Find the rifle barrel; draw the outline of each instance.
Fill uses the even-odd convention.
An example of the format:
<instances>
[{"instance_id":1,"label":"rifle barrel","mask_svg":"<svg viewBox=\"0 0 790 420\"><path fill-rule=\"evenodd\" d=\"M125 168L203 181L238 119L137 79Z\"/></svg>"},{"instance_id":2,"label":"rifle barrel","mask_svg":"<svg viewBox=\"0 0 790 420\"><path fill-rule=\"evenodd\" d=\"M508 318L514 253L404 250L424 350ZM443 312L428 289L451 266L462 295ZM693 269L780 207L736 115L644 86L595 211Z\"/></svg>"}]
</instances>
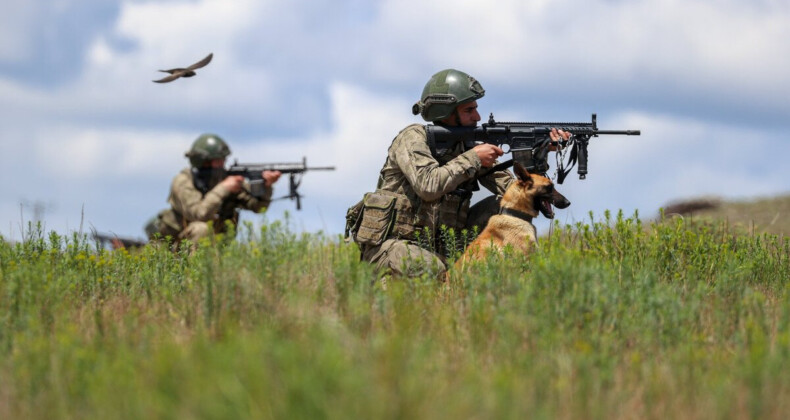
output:
<instances>
[{"instance_id":1,"label":"rifle barrel","mask_svg":"<svg viewBox=\"0 0 790 420\"><path fill-rule=\"evenodd\" d=\"M240 170L261 171L265 170L287 172L302 172L310 170L335 170L335 166L319 167L306 167L299 164L276 164L236 163L228 169L232 171Z\"/></svg>"},{"instance_id":2,"label":"rifle barrel","mask_svg":"<svg viewBox=\"0 0 790 420\"><path fill-rule=\"evenodd\" d=\"M641 130L597 130L596 129L595 134L611 135L641 135Z\"/></svg>"}]
</instances>

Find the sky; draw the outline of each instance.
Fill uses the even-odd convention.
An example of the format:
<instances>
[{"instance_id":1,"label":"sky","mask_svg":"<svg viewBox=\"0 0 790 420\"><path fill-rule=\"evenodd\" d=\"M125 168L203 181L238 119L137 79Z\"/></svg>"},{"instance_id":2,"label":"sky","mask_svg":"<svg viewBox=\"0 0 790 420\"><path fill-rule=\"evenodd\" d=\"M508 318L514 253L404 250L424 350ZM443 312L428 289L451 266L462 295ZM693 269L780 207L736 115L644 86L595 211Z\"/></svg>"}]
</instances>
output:
<instances>
[{"instance_id":1,"label":"sky","mask_svg":"<svg viewBox=\"0 0 790 420\"><path fill-rule=\"evenodd\" d=\"M423 121L410 112L431 74L446 68L458 68L479 80L487 93L478 103L481 115L492 113L501 121L588 121L595 112L601 129L641 129L640 137L604 136L590 140L587 180L572 175L558 188L573 204L557 213L557 220L568 224L600 217L606 209L652 218L669 202L703 196L745 200L790 193L790 89L790 3L785 0L487 0L196 0L190 1L8 0L0 19L0 236L19 240L29 220L41 220L45 229L65 234L93 229L125 237L143 238L143 223L166 206L170 181L188 162L183 154L201 133L217 133L231 145L232 159L247 162L307 162L312 166L336 166L336 172L307 172L300 189L304 197L301 212L290 199L274 201L265 215L245 214L254 224L283 220L296 232L343 233L345 210L374 188L389 145L400 128ZM156 70L189 65L213 52L213 61L191 78L164 84L151 83L164 75ZM286 177L275 185L275 198L287 193ZM549 225L540 219L539 230Z\"/></svg>"}]
</instances>

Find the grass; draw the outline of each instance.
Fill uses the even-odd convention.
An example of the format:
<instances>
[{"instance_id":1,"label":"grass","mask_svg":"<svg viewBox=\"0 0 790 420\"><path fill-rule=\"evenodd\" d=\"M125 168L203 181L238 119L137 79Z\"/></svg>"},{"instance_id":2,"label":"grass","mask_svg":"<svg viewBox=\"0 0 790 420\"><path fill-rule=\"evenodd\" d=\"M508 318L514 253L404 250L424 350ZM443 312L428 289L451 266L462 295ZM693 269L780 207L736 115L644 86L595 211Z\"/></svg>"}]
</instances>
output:
<instances>
[{"instance_id":1,"label":"grass","mask_svg":"<svg viewBox=\"0 0 790 420\"><path fill-rule=\"evenodd\" d=\"M65 237L32 229L25 240L14 245L0 241L0 418L330 418L783 418L790 409L790 288L790 240L765 234L738 235L727 223L694 223L681 218L645 225L636 217L605 214L602 220L556 227L534 255L493 257L441 285L429 278L390 282L384 290L353 244L319 234L295 234L278 221L255 231L246 224L238 242L223 236L201 245L196 253L175 253L150 245L134 252L102 250L79 234Z\"/></svg>"}]
</instances>

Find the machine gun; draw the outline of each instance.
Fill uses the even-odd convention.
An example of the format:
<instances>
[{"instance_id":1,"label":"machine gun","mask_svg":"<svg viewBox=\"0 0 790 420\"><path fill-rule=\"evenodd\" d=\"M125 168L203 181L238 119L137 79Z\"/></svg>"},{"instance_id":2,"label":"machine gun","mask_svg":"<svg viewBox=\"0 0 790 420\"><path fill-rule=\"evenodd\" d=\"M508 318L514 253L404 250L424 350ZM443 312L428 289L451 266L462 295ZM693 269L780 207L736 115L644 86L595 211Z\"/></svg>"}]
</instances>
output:
<instances>
[{"instance_id":1,"label":"machine gun","mask_svg":"<svg viewBox=\"0 0 790 420\"><path fill-rule=\"evenodd\" d=\"M289 194L275 199L282 199L289 198L296 201L297 210L301 210L301 195L298 190L303 174L310 170L335 170L335 166L319 167L307 167L305 156L301 162L285 163L239 163L235 160L233 165L228 168L227 175L240 175L249 180L250 188L250 194L257 198L263 197L265 190L265 181L262 177L262 171L277 171L289 175Z\"/></svg>"},{"instance_id":2,"label":"machine gun","mask_svg":"<svg viewBox=\"0 0 790 420\"><path fill-rule=\"evenodd\" d=\"M511 166L515 160L529 171L545 174L549 168L547 156L552 145L558 150L562 148L566 152L558 152L557 182L561 184L573 167L578 162L577 172L580 179L585 179L588 172L587 147L590 138L600 135L640 135L640 130L599 130L597 126L597 115L593 113L590 123L547 122L497 122L491 113L488 122L479 127L452 127L432 125L426 125L428 143L435 157L440 158L455 148L462 141L467 150L481 143L495 144L500 147L507 146L505 152L513 154L513 159L495 166L492 170L501 170ZM571 138L566 141L552 141L549 134L553 128L571 133ZM564 156L569 150L570 154L566 164Z\"/></svg>"},{"instance_id":3,"label":"machine gun","mask_svg":"<svg viewBox=\"0 0 790 420\"><path fill-rule=\"evenodd\" d=\"M129 249L142 247L146 245L147 241L141 239L125 237L121 237L114 234L101 233L95 230L92 230L92 238L103 248L108 248L115 250L124 248Z\"/></svg>"}]
</instances>

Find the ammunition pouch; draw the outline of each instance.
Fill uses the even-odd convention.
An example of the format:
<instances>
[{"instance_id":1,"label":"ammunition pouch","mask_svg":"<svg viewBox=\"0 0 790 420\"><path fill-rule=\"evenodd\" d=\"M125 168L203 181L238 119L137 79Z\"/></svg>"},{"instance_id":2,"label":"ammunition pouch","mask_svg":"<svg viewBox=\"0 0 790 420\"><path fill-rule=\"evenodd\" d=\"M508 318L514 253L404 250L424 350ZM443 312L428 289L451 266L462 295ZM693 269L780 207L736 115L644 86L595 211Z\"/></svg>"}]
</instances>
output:
<instances>
[{"instance_id":1,"label":"ammunition pouch","mask_svg":"<svg viewBox=\"0 0 790 420\"><path fill-rule=\"evenodd\" d=\"M412 239L417 228L414 222L415 218L411 203L406 196L388 191L378 190L375 192L367 193L362 200L348 210L346 218L346 237L350 234L354 241L361 245L369 245L378 246L390 237Z\"/></svg>"},{"instance_id":2,"label":"ammunition pouch","mask_svg":"<svg viewBox=\"0 0 790 420\"><path fill-rule=\"evenodd\" d=\"M346 223L345 227L344 238L348 239L350 237L354 240L360 224L362 220L361 216L362 214L364 199L358 202L347 210L346 219Z\"/></svg>"},{"instance_id":3,"label":"ammunition pouch","mask_svg":"<svg viewBox=\"0 0 790 420\"><path fill-rule=\"evenodd\" d=\"M392 229L395 219L395 197L377 193L369 193L364 196L363 203L362 218L360 222L359 228L356 233L356 241L362 245L380 245L387 237Z\"/></svg>"},{"instance_id":4,"label":"ammunition pouch","mask_svg":"<svg viewBox=\"0 0 790 420\"><path fill-rule=\"evenodd\" d=\"M412 201L405 195L383 190L365 194L364 199L348 209L346 217L346 238L350 237L361 246L379 246L387 239L394 238L417 242L421 246L432 251L445 247L435 241L439 238L435 235L442 226L454 229L459 234L465 227L468 216L471 191L459 190L445 195L439 200L435 202Z\"/></svg>"}]
</instances>

